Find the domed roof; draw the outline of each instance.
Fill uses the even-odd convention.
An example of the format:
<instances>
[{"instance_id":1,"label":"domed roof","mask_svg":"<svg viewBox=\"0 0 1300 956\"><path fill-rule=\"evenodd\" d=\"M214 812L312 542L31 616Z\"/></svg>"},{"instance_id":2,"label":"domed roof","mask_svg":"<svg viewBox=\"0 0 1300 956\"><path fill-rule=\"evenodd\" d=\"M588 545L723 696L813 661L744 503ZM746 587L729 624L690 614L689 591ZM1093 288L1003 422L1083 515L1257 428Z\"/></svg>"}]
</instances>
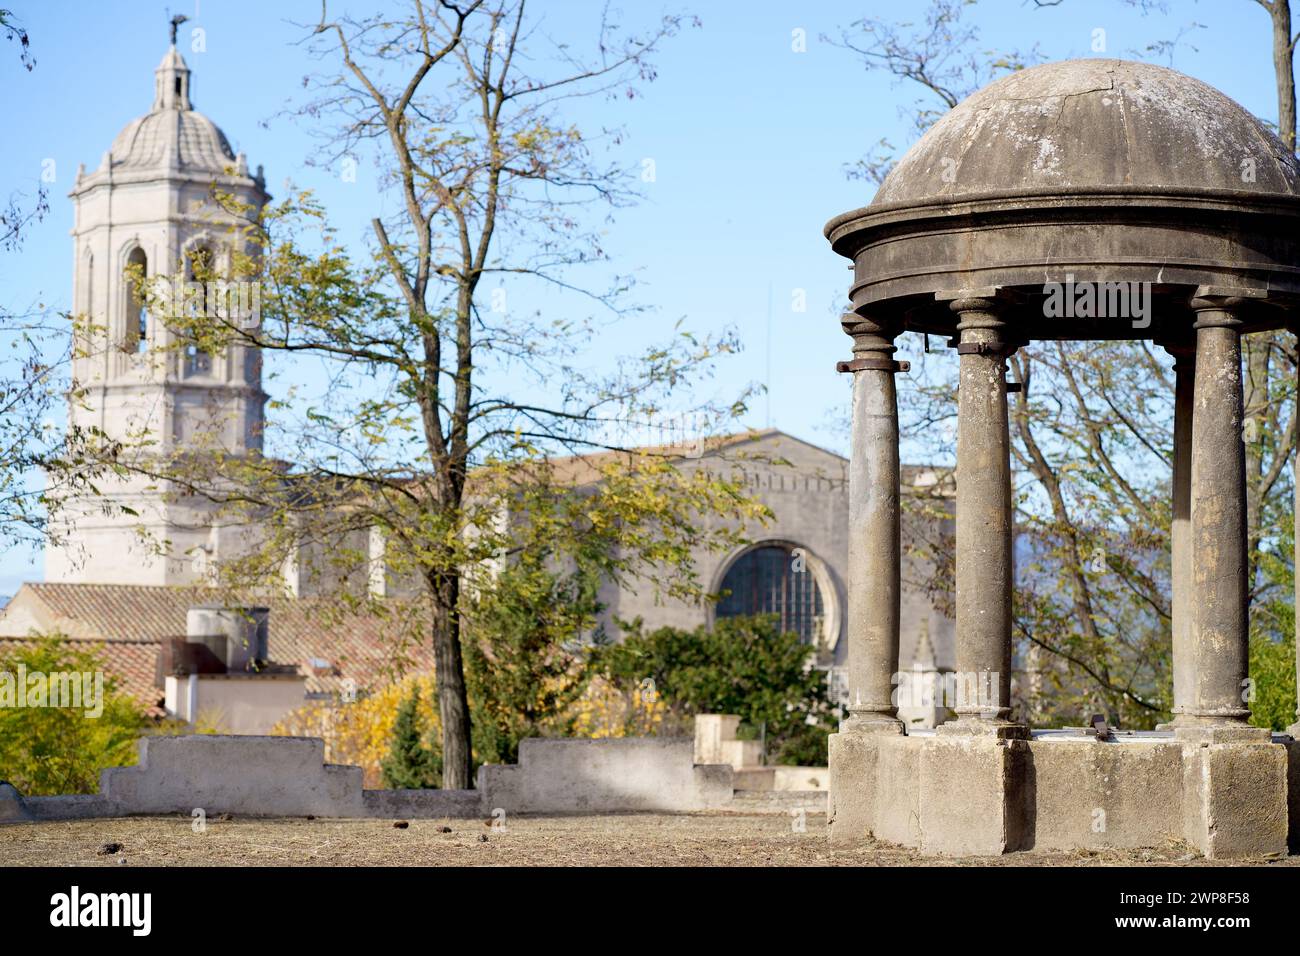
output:
<instances>
[{"instance_id":1,"label":"domed roof","mask_svg":"<svg viewBox=\"0 0 1300 956\"><path fill-rule=\"evenodd\" d=\"M184 171L219 173L236 163L236 158L225 135L212 120L192 108L189 96L190 71L174 45L168 51L156 71L156 89L154 105L149 113L130 122L115 138L110 151L114 171L129 169L152 169L175 166Z\"/></svg>"},{"instance_id":2,"label":"domed roof","mask_svg":"<svg viewBox=\"0 0 1300 956\"><path fill-rule=\"evenodd\" d=\"M1192 334L1189 301L1204 289L1251 300L1243 329L1281 328L1300 305L1300 168L1284 144L1241 106L1204 83L1162 67L1120 60L1083 60L1052 63L1012 74L975 93L939 120L889 173L871 205L835 216L824 229L835 251L853 260L852 311L910 330L955 336L957 320L949 304L974 290L998 297L1021 340L1145 338L1175 342ZM1158 299L1141 322L1089 310L1071 316L1050 315L1044 303L1052 283L1101 289L1144 288Z\"/></svg>"},{"instance_id":3,"label":"domed roof","mask_svg":"<svg viewBox=\"0 0 1300 956\"><path fill-rule=\"evenodd\" d=\"M1283 143L1246 109L1217 90L1189 76L1152 64L1112 59L1085 59L1050 63L1015 72L978 91L946 114L908 151L882 183L870 207L999 194L1077 194L1123 187L1151 187L1162 192L1215 192L1295 195L1300 193L1300 168Z\"/></svg>"},{"instance_id":4,"label":"domed roof","mask_svg":"<svg viewBox=\"0 0 1300 956\"><path fill-rule=\"evenodd\" d=\"M234 164L235 158L225 134L207 117L195 110L155 110L129 123L115 138L111 148L113 168L153 168L169 165L173 156L181 168L219 172Z\"/></svg>"}]
</instances>

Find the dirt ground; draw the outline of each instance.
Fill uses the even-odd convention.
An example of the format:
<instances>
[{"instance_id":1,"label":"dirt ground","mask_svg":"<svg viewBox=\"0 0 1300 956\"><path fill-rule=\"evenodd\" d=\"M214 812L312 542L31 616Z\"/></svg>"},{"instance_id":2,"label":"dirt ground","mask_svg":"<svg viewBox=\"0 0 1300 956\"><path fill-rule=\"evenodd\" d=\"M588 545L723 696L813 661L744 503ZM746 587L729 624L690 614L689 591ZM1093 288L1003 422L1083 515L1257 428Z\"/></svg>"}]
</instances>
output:
<instances>
[{"instance_id":1,"label":"dirt ground","mask_svg":"<svg viewBox=\"0 0 1300 956\"><path fill-rule=\"evenodd\" d=\"M802 833L793 818L773 815L711 814L687 815L630 814L626 815L510 818L503 831L478 820L413 820L403 829L390 820L208 819L205 832L195 833L188 817L141 817L0 826L0 866L52 865L237 866L259 865L378 866L682 865L689 866L847 866L956 864L967 865L1206 865L1180 846L1128 852L1018 853L999 859L934 859L894 846L831 848L825 839L825 816L809 815ZM1300 865L1300 856L1266 864L1271 866ZM122 844L120 850L102 856L101 849L108 843Z\"/></svg>"}]
</instances>

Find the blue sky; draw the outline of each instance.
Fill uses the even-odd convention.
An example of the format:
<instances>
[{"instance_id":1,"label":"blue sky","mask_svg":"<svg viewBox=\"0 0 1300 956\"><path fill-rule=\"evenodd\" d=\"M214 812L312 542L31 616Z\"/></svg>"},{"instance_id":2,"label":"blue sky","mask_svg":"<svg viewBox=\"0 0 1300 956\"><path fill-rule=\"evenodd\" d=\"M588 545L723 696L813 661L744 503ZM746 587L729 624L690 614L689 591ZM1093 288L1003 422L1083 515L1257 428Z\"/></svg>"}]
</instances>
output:
<instances>
[{"instance_id":1,"label":"blue sky","mask_svg":"<svg viewBox=\"0 0 1300 956\"><path fill-rule=\"evenodd\" d=\"M753 401L747 425L772 425L841 451L846 437L832 424L842 417L848 384L832 370L850 346L836 322L848 287L847 263L832 254L820 231L830 216L870 202L873 186L846 178L843 168L884 137L903 147L914 138L898 107L914 100L918 92L862 67L852 54L819 40L862 17L921 18L928 4L920 0L837 0L799 5L767 0L734 0L665 5L639 0L625 3L627 25L650 22L661 12L695 13L703 24L673 39L657 59L658 77L637 101L584 103L579 121L627 126L624 159L653 158L657 175L640 206L620 213L607 241L617 269L638 274L640 299L654 310L598 344L599 351L625 352L669 333L678 320L701 333L736 327L746 350L722 364L708 394L723 399L769 377L770 394ZM71 294L70 188L78 162L93 168L119 129L151 106L154 68L167 48L167 5L135 0L7 1L31 36L36 69L23 71L14 48L0 50L4 144L0 152L0 186L33 193L46 160L55 161L50 213L16 254L0 254L0 294L11 309L35 302L66 309ZM385 207L364 163L356 184L305 163L315 148L307 129L278 115L301 99L303 76L315 68L301 41L320 12L317 0L172 0L170 13L187 13L181 47L191 69L194 106L213 118L252 165L263 164L272 193L287 179L316 191L346 240L361 243L371 216ZM1149 44L1185 32L1171 64L1222 89L1265 120L1275 117L1268 17L1252 0L1173 0L1148 15L1121 0L1071 0L1040 10L1029 0L981 0L967 15L981 29L980 49L1038 48L1046 60L1090 55L1097 28L1105 30L1106 56L1136 57ZM589 43L601 5L583 0L541 0L533 5L549 34L577 45ZM0 594L41 575L40 554L15 550L0 559ZM206 52L193 53L183 39L195 25L205 30ZM796 52L795 30L805 31L806 51ZM804 312L793 309L799 290L807 297ZM331 4L361 11L375 4Z\"/></svg>"}]
</instances>

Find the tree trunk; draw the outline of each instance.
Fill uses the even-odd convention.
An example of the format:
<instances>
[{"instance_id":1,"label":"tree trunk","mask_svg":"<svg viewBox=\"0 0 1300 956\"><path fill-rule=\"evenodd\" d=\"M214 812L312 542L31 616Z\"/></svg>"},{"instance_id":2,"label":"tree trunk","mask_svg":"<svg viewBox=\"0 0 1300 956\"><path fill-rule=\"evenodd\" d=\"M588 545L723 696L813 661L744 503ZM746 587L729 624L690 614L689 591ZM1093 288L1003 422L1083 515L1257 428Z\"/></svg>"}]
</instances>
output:
<instances>
[{"instance_id":1,"label":"tree trunk","mask_svg":"<svg viewBox=\"0 0 1300 956\"><path fill-rule=\"evenodd\" d=\"M1246 460L1248 561L1248 593L1253 594L1256 587L1264 492L1263 430L1268 418L1271 344L1277 333L1266 332L1243 336L1243 359L1245 367L1244 396L1244 415L1247 423ZM1267 6L1272 22L1272 45L1278 115L1278 134L1289 149L1294 151L1296 144L1296 94L1293 68L1292 21L1289 0L1275 0Z\"/></svg>"},{"instance_id":2,"label":"tree trunk","mask_svg":"<svg viewBox=\"0 0 1300 956\"><path fill-rule=\"evenodd\" d=\"M460 637L460 618L458 604L459 576L434 570L427 573L432 609L432 637L442 733L443 761L443 789L472 789L471 723L463 671Z\"/></svg>"},{"instance_id":3,"label":"tree trunk","mask_svg":"<svg viewBox=\"0 0 1300 956\"><path fill-rule=\"evenodd\" d=\"M1275 0L1269 8L1273 27L1273 56L1278 106L1278 134L1290 150L1294 151L1296 136L1296 99L1293 69L1293 53L1291 37L1291 14L1289 0Z\"/></svg>"},{"instance_id":4,"label":"tree trunk","mask_svg":"<svg viewBox=\"0 0 1300 956\"><path fill-rule=\"evenodd\" d=\"M1247 501L1248 573L1248 593L1253 593L1256 585L1263 508L1264 438L1268 417L1270 362L1270 348L1274 333L1262 332L1243 336L1242 344L1245 368L1244 395L1244 433Z\"/></svg>"}]
</instances>

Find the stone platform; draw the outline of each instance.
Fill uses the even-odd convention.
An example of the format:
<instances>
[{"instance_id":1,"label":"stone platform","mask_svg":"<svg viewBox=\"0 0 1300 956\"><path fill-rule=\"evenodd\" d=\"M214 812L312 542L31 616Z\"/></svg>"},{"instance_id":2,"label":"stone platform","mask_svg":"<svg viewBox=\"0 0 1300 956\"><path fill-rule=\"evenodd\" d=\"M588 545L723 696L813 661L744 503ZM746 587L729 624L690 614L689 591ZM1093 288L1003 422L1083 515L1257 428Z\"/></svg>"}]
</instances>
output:
<instances>
[{"instance_id":1,"label":"stone platform","mask_svg":"<svg viewBox=\"0 0 1300 956\"><path fill-rule=\"evenodd\" d=\"M1292 737L1244 727L1117 734L1109 741L1079 731L1032 731L1027 740L934 731L907 734L841 732L830 736L830 839L842 843L874 838L941 855L996 855L1014 851L1048 851L1072 849L1132 849L1183 841L1208 858L1260 858L1300 852L1300 746Z\"/></svg>"}]
</instances>

